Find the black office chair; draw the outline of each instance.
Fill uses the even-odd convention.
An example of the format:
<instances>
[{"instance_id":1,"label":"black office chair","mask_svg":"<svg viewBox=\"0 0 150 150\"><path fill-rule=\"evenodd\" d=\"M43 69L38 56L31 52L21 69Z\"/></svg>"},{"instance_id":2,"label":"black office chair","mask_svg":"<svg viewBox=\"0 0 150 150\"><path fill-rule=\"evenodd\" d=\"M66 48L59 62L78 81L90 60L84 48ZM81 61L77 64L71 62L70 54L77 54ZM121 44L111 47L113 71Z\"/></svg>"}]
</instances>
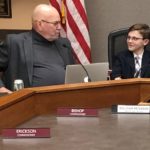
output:
<instances>
[{"instance_id":1,"label":"black office chair","mask_svg":"<svg viewBox=\"0 0 150 150\"><path fill-rule=\"evenodd\" d=\"M127 38L128 28L124 28L122 29L116 30L109 33L108 38L108 56L109 68L111 71L113 63L115 59L115 55L119 52L123 50L127 49L126 36Z\"/></svg>"}]
</instances>

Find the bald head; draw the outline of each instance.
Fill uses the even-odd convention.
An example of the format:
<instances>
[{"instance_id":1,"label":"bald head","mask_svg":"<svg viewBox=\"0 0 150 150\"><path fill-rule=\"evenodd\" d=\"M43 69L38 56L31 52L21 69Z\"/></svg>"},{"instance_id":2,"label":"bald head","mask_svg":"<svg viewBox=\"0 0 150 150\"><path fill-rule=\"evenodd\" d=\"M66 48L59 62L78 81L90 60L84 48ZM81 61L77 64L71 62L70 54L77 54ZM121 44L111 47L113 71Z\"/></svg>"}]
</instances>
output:
<instances>
[{"instance_id":1,"label":"bald head","mask_svg":"<svg viewBox=\"0 0 150 150\"><path fill-rule=\"evenodd\" d=\"M41 4L37 6L36 6L34 10L32 15L32 19L33 21L37 21L38 19L38 21L49 17L53 15L54 14L58 14L59 15L58 11L57 11L53 6L45 4Z\"/></svg>"},{"instance_id":2,"label":"bald head","mask_svg":"<svg viewBox=\"0 0 150 150\"><path fill-rule=\"evenodd\" d=\"M52 5L41 4L37 6L36 6L33 12L32 19L32 25L33 29L46 39L50 41L52 41L58 38L60 34L61 26L61 21L60 16L58 12Z\"/></svg>"}]
</instances>

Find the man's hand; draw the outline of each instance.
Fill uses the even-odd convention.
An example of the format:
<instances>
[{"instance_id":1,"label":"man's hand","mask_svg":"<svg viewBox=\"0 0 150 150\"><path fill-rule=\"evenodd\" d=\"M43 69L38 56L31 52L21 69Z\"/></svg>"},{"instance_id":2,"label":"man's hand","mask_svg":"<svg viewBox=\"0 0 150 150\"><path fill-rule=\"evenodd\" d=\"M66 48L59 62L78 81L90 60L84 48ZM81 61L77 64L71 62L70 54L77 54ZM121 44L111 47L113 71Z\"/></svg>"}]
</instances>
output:
<instances>
[{"instance_id":1,"label":"man's hand","mask_svg":"<svg viewBox=\"0 0 150 150\"><path fill-rule=\"evenodd\" d=\"M123 78L119 77L116 77L115 80L121 80Z\"/></svg>"},{"instance_id":2,"label":"man's hand","mask_svg":"<svg viewBox=\"0 0 150 150\"><path fill-rule=\"evenodd\" d=\"M0 87L0 93L6 93L11 94L13 92L4 87Z\"/></svg>"}]
</instances>

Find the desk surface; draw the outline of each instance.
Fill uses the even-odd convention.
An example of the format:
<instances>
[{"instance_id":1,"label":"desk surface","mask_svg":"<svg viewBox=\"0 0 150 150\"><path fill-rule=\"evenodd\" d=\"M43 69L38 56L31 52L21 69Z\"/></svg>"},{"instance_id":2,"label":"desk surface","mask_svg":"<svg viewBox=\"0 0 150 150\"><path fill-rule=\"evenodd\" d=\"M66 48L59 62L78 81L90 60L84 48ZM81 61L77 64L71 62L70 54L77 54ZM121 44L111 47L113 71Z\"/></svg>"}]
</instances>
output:
<instances>
[{"instance_id":1,"label":"desk surface","mask_svg":"<svg viewBox=\"0 0 150 150\"><path fill-rule=\"evenodd\" d=\"M147 114L112 114L110 109L99 109L99 117L59 117L48 115L39 116L19 126L19 127L24 128L51 128L51 138L39 139L2 139L1 137L0 143L0 147L2 147L2 150L38 150L96 150L132 150L130 149L137 150L150 150L150 143L149 145L150 138L150 116Z\"/></svg>"}]
</instances>

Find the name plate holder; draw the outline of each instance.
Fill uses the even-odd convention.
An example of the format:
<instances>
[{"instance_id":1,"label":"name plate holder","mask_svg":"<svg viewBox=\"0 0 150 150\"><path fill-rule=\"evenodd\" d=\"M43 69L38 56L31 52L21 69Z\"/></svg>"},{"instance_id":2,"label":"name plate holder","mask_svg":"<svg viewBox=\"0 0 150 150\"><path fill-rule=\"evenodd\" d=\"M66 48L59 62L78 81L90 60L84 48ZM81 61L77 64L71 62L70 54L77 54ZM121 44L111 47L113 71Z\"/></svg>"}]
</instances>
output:
<instances>
[{"instance_id":1,"label":"name plate holder","mask_svg":"<svg viewBox=\"0 0 150 150\"><path fill-rule=\"evenodd\" d=\"M57 116L60 117L97 117L98 115L98 109L88 108L58 108L57 111Z\"/></svg>"},{"instance_id":2,"label":"name plate holder","mask_svg":"<svg viewBox=\"0 0 150 150\"><path fill-rule=\"evenodd\" d=\"M131 114L150 114L150 106L144 105L113 105L112 108L112 113L116 113Z\"/></svg>"},{"instance_id":3,"label":"name plate holder","mask_svg":"<svg viewBox=\"0 0 150 150\"><path fill-rule=\"evenodd\" d=\"M10 128L8 129L3 129L2 132L2 136L4 139L8 139L23 138L50 138L50 128Z\"/></svg>"}]
</instances>

